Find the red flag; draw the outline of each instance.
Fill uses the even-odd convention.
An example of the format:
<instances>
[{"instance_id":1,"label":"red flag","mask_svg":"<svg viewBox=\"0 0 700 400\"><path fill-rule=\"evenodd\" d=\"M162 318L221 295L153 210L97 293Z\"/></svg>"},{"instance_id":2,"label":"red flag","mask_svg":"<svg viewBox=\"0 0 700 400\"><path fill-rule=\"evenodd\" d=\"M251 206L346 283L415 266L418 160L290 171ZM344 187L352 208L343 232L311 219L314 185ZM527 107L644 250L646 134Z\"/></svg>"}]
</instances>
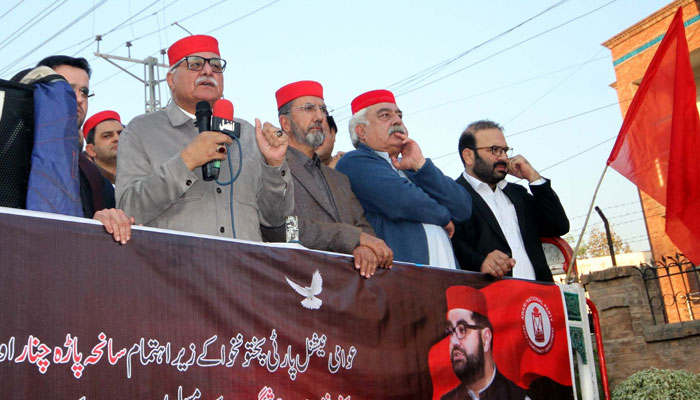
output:
<instances>
[{"instance_id":1,"label":"red flag","mask_svg":"<svg viewBox=\"0 0 700 400\"><path fill-rule=\"evenodd\" d=\"M641 190L666 207L666 233L687 258L696 264L700 263L700 163L698 159L700 152L700 121L696 104L696 88L683 23L682 8L679 8L647 70L631 104L607 164L634 183Z\"/></svg>"}]
</instances>

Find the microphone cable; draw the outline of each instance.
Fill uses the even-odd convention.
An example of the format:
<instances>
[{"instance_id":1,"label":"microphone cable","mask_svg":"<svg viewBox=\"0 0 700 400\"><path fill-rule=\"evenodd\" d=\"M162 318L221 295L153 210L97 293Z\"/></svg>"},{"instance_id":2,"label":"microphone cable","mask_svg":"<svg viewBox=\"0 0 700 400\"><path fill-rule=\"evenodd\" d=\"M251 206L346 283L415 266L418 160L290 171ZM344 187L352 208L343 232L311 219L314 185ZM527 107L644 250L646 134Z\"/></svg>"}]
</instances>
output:
<instances>
[{"instance_id":1,"label":"microphone cable","mask_svg":"<svg viewBox=\"0 0 700 400\"><path fill-rule=\"evenodd\" d=\"M218 185L223 186L231 186L230 191L230 197L229 202L231 223L232 227L233 238L236 238L235 222L233 204L234 187L233 184L239 177L242 169L242 148L239 139L235 135L231 135L237 145L239 156L238 168L236 173L234 177L232 164L229 151L230 145L226 144L227 156L227 161L231 178L229 181L223 182L219 181L218 178L215 181Z\"/></svg>"}]
</instances>

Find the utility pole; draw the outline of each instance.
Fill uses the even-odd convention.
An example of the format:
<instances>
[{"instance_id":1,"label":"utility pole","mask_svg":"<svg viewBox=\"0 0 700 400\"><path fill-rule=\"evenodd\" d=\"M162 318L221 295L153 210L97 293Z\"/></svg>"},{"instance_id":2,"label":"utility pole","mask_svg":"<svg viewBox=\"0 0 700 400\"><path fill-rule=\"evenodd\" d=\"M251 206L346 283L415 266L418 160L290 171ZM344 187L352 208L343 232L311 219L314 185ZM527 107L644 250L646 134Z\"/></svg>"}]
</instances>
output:
<instances>
[{"instance_id":1,"label":"utility pole","mask_svg":"<svg viewBox=\"0 0 700 400\"><path fill-rule=\"evenodd\" d=\"M160 84L166 79L157 79L157 76L161 76L156 72L156 67L168 68L169 66L158 62L157 58L153 57L148 57L142 60L125 57L117 56L101 53L98 51L93 54L102 58L106 61L130 75L144 84L145 112L147 113L156 111L161 109L160 92ZM141 78L111 60L115 60L143 64L144 66L144 79Z\"/></svg>"}]
</instances>

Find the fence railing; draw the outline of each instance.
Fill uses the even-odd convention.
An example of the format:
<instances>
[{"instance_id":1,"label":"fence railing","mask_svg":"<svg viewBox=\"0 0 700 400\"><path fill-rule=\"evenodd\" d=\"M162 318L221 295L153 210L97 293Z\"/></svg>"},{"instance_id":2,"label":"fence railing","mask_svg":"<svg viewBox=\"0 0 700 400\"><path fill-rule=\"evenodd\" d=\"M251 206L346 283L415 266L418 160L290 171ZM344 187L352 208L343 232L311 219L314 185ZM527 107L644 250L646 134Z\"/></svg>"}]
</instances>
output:
<instances>
[{"instance_id":1,"label":"fence railing","mask_svg":"<svg viewBox=\"0 0 700 400\"><path fill-rule=\"evenodd\" d=\"M649 305L655 324L689 321L700 319L700 267L696 266L681 254L677 254L672 257L663 256L661 261L655 260L652 265L644 263L637 267L644 281Z\"/></svg>"}]
</instances>

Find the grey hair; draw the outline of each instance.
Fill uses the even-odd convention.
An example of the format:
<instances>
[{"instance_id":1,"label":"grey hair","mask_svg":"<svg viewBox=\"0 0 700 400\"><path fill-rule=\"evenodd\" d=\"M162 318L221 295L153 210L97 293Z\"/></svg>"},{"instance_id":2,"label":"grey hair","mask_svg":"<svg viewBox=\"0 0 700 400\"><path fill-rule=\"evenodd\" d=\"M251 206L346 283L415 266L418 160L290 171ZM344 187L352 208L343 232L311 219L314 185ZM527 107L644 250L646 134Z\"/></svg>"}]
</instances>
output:
<instances>
[{"instance_id":1,"label":"grey hair","mask_svg":"<svg viewBox=\"0 0 700 400\"><path fill-rule=\"evenodd\" d=\"M355 131L355 127L360 124L368 125L368 120L366 114L369 107L365 107L367 108L362 109L353 115L350 120L348 124L351 141L354 147L357 148L360 142L358 135Z\"/></svg>"}]
</instances>

